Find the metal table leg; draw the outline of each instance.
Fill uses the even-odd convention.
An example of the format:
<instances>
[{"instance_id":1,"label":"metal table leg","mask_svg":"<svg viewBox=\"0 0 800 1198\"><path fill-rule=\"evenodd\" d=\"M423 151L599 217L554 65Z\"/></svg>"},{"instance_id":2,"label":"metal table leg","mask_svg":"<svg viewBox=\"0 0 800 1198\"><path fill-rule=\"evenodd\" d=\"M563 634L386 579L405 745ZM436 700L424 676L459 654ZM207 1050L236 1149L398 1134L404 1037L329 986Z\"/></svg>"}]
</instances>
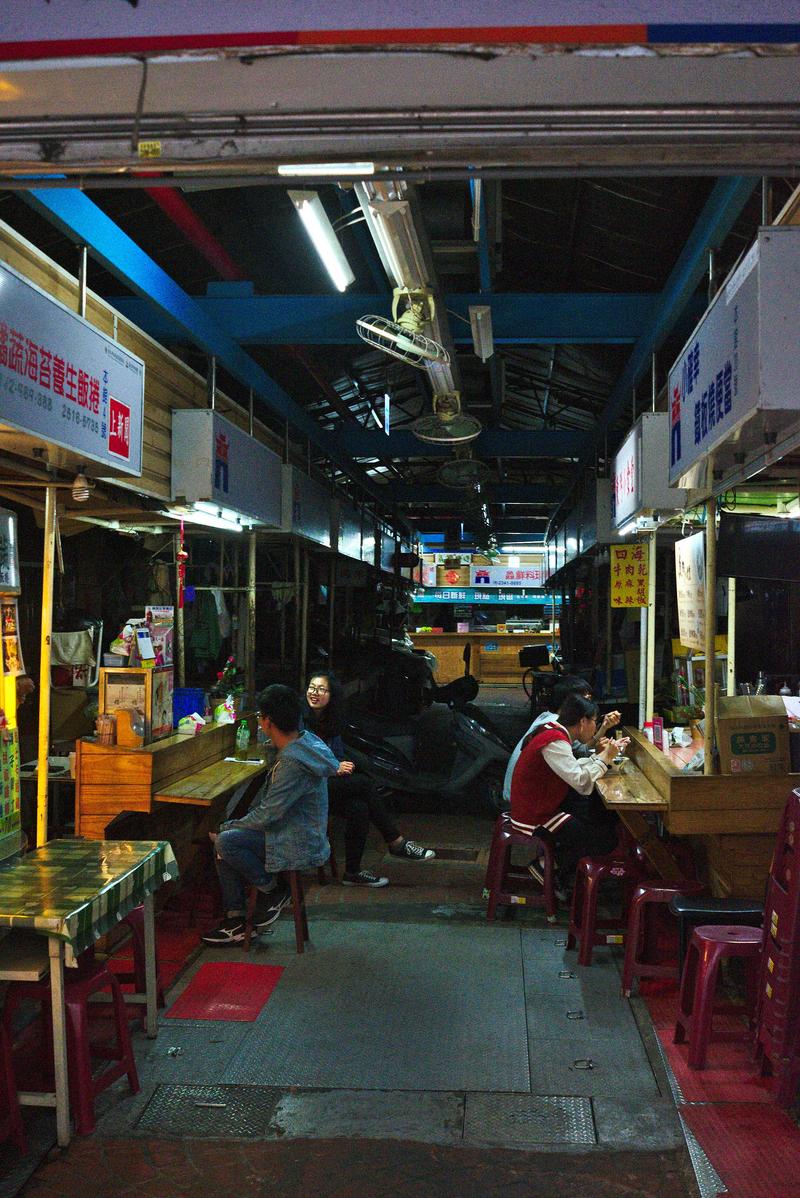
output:
<instances>
[{"instance_id":1,"label":"metal table leg","mask_svg":"<svg viewBox=\"0 0 800 1198\"><path fill-rule=\"evenodd\" d=\"M55 1086L55 1095L57 1134L57 1142L60 1147L66 1147L70 1141L70 1116L64 991L64 943L52 936L47 938L49 951Z\"/></svg>"},{"instance_id":2,"label":"metal table leg","mask_svg":"<svg viewBox=\"0 0 800 1198\"><path fill-rule=\"evenodd\" d=\"M157 1037L157 973L154 918L154 896L151 894L144 898L144 934L145 956L146 1010L145 1028L147 1037L152 1039Z\"/></svg>"}]
</instances>

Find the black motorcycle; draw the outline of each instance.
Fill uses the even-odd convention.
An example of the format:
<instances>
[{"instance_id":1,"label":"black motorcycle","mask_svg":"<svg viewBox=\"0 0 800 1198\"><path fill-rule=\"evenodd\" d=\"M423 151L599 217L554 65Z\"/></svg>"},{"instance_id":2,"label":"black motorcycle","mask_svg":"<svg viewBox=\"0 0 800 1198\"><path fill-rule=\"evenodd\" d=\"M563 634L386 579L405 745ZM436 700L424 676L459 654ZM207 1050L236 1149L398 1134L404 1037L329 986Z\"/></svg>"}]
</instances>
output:
<instances>
[{"instance_id":1,"label":"black motorcycle","mask_svg":"<svg viewBox=\"0 0 800 1198\"><path fill-rule=\"evenodd\" d=\"M372 683L349 707L349 721L342 738L356 767L389 792L397 808L416 811L457 811L494 817L502 808L502 785L511 747L491 728L470 701L477 695L478 684L469 675L441 687L436 686L429 657L394 648L383 660Z\"/></svg>"}]
</instances>

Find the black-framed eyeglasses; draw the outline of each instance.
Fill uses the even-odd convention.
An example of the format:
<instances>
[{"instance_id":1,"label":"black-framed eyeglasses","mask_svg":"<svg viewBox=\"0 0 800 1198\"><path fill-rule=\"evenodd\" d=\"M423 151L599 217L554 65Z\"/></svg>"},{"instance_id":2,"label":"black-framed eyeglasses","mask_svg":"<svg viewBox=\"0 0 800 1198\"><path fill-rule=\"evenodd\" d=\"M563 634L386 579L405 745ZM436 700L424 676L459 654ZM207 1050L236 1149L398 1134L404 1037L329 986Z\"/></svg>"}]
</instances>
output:
<instances>
[{"instance_id":1,"label":"black-framed eyeglasses","mask_svg":"<svg viewBox=\"0 0 800 1198\"><path fill-rule=\"evenodd\" d=\"M329 688L325 687L321 687L310 685L307 689L307 693L310 694L324 695L329 693Z\"/></svg>"}]
</instances>

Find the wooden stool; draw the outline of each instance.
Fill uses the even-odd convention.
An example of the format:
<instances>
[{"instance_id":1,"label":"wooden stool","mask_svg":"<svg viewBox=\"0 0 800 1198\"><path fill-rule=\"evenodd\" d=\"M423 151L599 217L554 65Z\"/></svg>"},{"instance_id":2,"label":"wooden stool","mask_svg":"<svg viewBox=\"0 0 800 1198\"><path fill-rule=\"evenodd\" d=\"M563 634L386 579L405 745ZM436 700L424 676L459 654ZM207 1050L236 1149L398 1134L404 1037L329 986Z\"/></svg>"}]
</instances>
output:
<instances>
[{"instance_id":1,"label":"wooden stool","mask_svg":"<svg viewBox=\"0 0 800 1198\"><path fill-rule=\"evenodd\" d=\"M332 822L329 817L327 827L327 838L329 843L330 853L328 861L331 874L331 880L338 881L338 870L332 836ZM317 868L317 873L318 883L322 886L328 885L328 880L325 870L325 866L322 865Z\"/></svg>"},{"instance_id":2,"label":"wooden stool","mask_svg":"<svg viewBox=\"0 0 800 1198\"><path fill-rule=\"evenodd\" d=\"M756 968L761 952L762 930L741 926L705 925L694 929L682 974L679 1005L673 1039L674 1043L683 1043L687 1037L689 1042L688 1063L691 1069L704 1069L709 1042L714 1041L739 1041L749 1039L749 1034L729 1031L712 1034L715 994L720 964L723 958L739 957L745 960L747 988L747 1012L752 1021L756 1003Z\"/></svg>"},{"instance_id":3,"label":"wooden stool","mask_svg":"<svg viewBox=\"0 0 800 1198\"><path fill-rule=\"evenodd\" d=\"M305 903L305 897L300 870L286 870L280 875L288 880L291 893L295 931L297 954L303 954L305 943L309 941L309 937ZM251 886L248 893L245 923L245 932L243 946L245 952L249 952L254 920L255 908L259 892L258 887Z\"/></svg>"}]
</instances>

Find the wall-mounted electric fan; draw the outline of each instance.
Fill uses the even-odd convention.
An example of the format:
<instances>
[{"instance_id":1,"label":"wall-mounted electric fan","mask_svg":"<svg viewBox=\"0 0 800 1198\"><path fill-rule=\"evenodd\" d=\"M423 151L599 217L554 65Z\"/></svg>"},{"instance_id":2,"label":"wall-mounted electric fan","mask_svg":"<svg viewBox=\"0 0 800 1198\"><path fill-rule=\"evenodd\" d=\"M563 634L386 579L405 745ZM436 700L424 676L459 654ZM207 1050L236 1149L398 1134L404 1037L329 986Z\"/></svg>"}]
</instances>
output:
<instances>
[{"instance_id":1,"label":"wall-mounted electric fan","mask_svg":"<svg viewBox=\"0 0 800 1198\"><path fill-rule=\"evenodd\" d=\"M393 291L392 319L377 315L366 315L356 320L357 334L369 345L409 364L423 369L433 363L446 366L451 360L446 348L424 334L423 329L431 324L434 317L434 303L432 294L428 289L410 290L398 288ZM398 315L401 301L406 303L405 311Z\"/></svg>"}]
</instances>

